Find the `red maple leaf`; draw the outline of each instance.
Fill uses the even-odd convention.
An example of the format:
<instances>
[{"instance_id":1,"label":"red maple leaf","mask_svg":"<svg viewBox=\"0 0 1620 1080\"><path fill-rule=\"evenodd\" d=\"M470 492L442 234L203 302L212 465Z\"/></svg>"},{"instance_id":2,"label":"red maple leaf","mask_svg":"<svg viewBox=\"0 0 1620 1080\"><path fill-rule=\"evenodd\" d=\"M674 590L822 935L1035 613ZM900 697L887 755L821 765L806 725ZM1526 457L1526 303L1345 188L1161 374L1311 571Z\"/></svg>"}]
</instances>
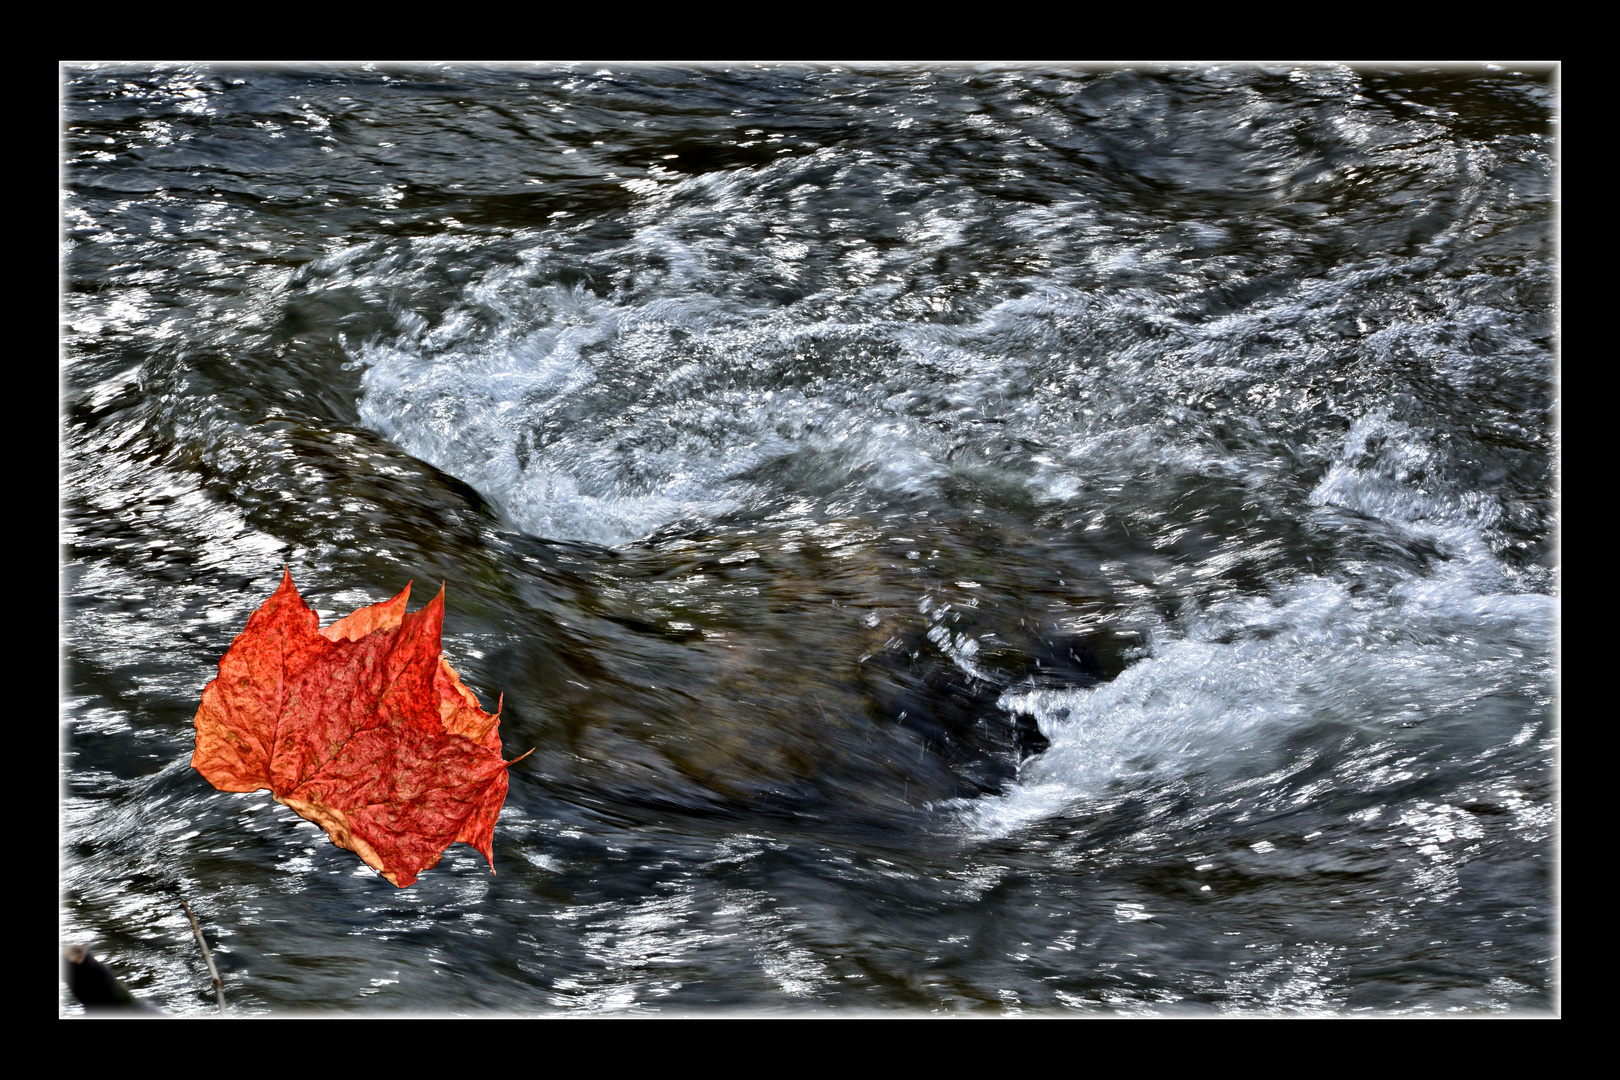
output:
<instances>
[{"instance_id":1,"label":"red maple leaf","mask_svg":"<svg viewBox=\"0 0 1620 1080\"><path fill-rule=\"evenodd\" d=\"M444 591L416 613L405 613L410 585L389 601L365 607L324 629L295 589L288 570L276 592L257 610L219 663L219 675L205 688L195 722L197 744L191 764L220 791L245 792L269 788L276 800L324 828L334 843L353 852L399 888L411 885L419 873L436 865L451 842L463 841L483 854L493 870L492 833L509 786L495 715L485 713L440 652Z\"/></svg>"}]
</instances>

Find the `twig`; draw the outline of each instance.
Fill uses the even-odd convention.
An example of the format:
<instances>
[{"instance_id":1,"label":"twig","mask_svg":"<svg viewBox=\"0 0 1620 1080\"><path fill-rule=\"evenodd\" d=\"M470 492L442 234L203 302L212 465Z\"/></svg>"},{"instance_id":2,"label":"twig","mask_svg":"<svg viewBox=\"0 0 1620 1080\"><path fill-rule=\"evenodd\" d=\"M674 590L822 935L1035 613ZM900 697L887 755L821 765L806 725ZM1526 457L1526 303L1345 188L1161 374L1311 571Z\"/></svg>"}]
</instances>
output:
<instances>
[{"instance_id":1,"label":"twig","mask_svg":"<svg viewBox=\"0 0 1620 1080\"><path fill-rule=\"evenodd\" d=\"M199 924L188 903L181 897L180 902L191 924L211 976L218 1000L221 1014L226 1015L226 1007L223 991L223 983L212 958Z\"/></svg>"}]
</instances>

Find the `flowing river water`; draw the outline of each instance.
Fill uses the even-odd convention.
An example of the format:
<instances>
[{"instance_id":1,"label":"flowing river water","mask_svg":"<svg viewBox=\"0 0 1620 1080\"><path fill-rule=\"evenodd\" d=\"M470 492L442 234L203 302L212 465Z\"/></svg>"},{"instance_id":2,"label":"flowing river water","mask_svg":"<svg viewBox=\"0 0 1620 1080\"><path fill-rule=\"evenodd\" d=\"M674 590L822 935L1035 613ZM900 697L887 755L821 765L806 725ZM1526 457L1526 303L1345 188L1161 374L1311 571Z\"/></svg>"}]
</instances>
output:
<instances>
[{"instance_id":1,"label":"flowing river water","mask_svg":"<svg viewBox=\"0 0 1620 1080\"><path fill-rule=\"evenodd\" d=\"M1557 1010L1556 72L1497 68L585 66L69 66L63 70L61 935L106 959L134 991L173 1013L210 1013L215 999L178 897L198 911L235 1013L1538 1013ZM448 589L444 649L518 755L489 867L462 844L410 889L398 890L267 794L218 793L188 764L201 689L285 567L325 621L394 594Z\"/></svg>"}]
</instances>

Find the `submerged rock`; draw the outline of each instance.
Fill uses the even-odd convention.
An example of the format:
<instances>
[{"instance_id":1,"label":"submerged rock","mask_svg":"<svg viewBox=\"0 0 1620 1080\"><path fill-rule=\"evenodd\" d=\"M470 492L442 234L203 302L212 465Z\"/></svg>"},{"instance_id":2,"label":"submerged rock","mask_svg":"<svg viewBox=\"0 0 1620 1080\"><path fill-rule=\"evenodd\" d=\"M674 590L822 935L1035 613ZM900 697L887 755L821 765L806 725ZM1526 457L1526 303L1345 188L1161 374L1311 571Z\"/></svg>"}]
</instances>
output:
<instances>
[{"instance_id":1,"label":"submerged rock","mask_svg":"<svg viewBox=\"0 0 1620 1080\"><path fill-rule=\"evenodd\" d=\"M1133 638L1110 627L1117 604L1108 591L1071 572L1053 573L1050 551L1030 539L980 525L909 523L901 529L862 522L835 522L660 538L636 547L597 553L586 573L556 580L570 595L555 594L550 606L566 623L530 617L532 631L490 657L489 680L508 695L504 725L539 747L530 773L590 804L729 813L773 809L797 815L891 819L895 809L1002 790L1025 760L1048 745L1032 718L999 708L1001 694L1017 686L1087 686L1118 673ZM1089 636L1064 628L1082 623L1099 628Z\"/></svg>"},{"instance_id":2,"label":"submerged rock","mask_svg":"<svg viewBox=\"0 0 1620 1080\"><path fill-rule=\"evenodd\" d=\"M162 1011L149 1003L134 996L106 965L91 954L86 946L79 943L63 947L63 977L74 997L88 1010L102 1012L117 1012L129 1015L162 1015Z\"/></svg>"}]
</instances>

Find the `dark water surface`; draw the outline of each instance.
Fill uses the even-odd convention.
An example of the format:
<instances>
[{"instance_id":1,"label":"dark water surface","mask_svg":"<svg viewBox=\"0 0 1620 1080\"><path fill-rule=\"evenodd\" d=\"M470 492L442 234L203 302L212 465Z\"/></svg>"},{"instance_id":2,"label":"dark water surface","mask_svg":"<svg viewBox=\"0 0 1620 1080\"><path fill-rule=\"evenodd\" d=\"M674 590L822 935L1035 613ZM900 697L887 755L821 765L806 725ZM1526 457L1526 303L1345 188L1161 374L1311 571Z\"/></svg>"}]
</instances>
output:
<instances>
[{"instance_id":1,"label":"dark water surface","mask_svg":"<svg viewBox=\"0 0 1620 1080\"><path fill-rule=\"evenodd\" d=\"M1195 68L117 67L64 70L62 940L90 943L139 992L173 1012L208 1014L214 999L177 895L198 910L236 1012L1464 1013L1556 1010L1556 83L1550 72L1495 69ZM519 754L489 869L464 845L400 891L269 796L218 793L189 766L195 709L219 658L288 565L322 618L446 582L445 651Z\"/></svg>"}]
</instances>

